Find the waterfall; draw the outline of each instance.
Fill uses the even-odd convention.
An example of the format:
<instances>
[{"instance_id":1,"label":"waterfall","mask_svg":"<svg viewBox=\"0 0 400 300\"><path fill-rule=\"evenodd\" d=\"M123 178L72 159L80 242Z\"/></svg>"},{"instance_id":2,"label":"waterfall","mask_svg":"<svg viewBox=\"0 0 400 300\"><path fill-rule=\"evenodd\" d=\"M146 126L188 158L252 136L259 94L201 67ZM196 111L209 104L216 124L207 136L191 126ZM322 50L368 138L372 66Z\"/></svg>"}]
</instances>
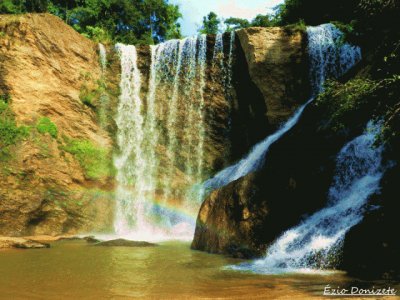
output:
<instances>
[{"instance_id":1,"label":"waterfall","mask_svg":"<svg viewBox=\"0 0 400 300\"><path fill-rule=\"evenodd\" d=\"M142 93L143 77L139 69L136 47L119 44L115 46L121 58L121 75L119 104L116 119L117 129L117 143L120 150L114 161L117 172L117 178L115 231L118 235L136 239L192 238L198 206L202 198L201 193L193 194L189 187L204 180L204 151L206 130L205 121L205 106L204 97L207 43L205 35L178 40L172 40L150 47L151 61L147 94Z\"/></svg>"},{"instance_id":2,"label":"waterfall","mask_svg":"<svg viewBox=\"0 0 400 300\"><path fill-rule=\"evenodd\" d=\"M119 102L117 116L115 120L118 128L117 139L117 144L121 152L115 159L114 162L117 172L117 177L118 187L116 193L117 202L116 205L116 214L115 229L118 234L125 234L130 231L133 219L137 228L146 228L146 218L145 220L146 203L145 199L148 182L141 179L146 177L146 167L145 155L142 146L145 136L143 128L144 119L142 115L142 101L140 97L141 75L137 65L137 54L136 47L117 44L116 48L120 55L121 63L121 77L120 86L121 94L119 98Z\"/></svg>"},{"instance_id":3,"label":"waterfall","mask_svg":"<svg viewBox=\"0 0 400 300\"><path fill-rule=\"evenodd\" d=\"M110 102L109 96L106 91L106 78L107 58L107 54L105 46L99 42L98 46L99 50L99 60L101 68L101 77L99 81L100 87L101 85L100 103L98 112L99 122L102 128L106 128L108 120L107 113L107 109L109 105L109 100Z\"/></svg>"},{"instance_id":4,"label":"waterfall","mask_svg":"<svg viewBox=\"0 0 400 300\"><path fill-rule=\"evenodd\" d=\"M286 272L303 272L318 268L328 267L332 265L331 259L343 240L346 232L362 220L367 201L371 195L379 191L379 186L383 171L381 164L383 147L374 145L375 140L381 129L380 125L370 122L362 135L352 140L343 147L336 158L336 173L328 197L328 206L314 214L297 226L285 232L281 237L277 239L267 252L266 257L249 264L245 264L229 267L238 270L245 270L260 273L266 273L270 274Z\"/></svg>"},{"instance_id":5,"label":"waterfall","mask_svg":"<svg viewBox=\"0 0 400 300\"><path fill-rule=\"evenodd\" d=\"M263 166L265 158L270 146L278 140L296 124L300 118L305 108L323 88L323 84L326 78L336 78L342 75L361 59L361 51L359 47L353 46L342 42L343 33L331 24L324 24L319 26L307 28L309 57L310 61L310 76L312 91L312 97L295 112L292 117L288 119L286 123L274 133L253 147L246 157L235 164L224 169L219 172L213 177L204 182L204 188L209 191L222 187L239 178L258 170Z\"/></svg>"},{"instance_id":6,"label":"waterfall","mask_svg":"<svg viewBox=\"0 0 400 300\"><path fill-rule=\"evenodd\" d=\"M222 66L223 64L224 54L223 35L222 33L217 33L215 37L215 42L213 56L213 62L214 64L217 60Z\"/></svg>"},{"instance_id":7,"label":"waterfall","mask_svg":"<svg viewBox=\"0 0 400 300\"><path fill-rule=\"evenodd\" d=\"M104 72L106 68L107 60L106 54L106 50L105 46L101 43L98 44L99 50L99 54L101 69L102 67L102 72Z\"/></svg>"}]
</instances>

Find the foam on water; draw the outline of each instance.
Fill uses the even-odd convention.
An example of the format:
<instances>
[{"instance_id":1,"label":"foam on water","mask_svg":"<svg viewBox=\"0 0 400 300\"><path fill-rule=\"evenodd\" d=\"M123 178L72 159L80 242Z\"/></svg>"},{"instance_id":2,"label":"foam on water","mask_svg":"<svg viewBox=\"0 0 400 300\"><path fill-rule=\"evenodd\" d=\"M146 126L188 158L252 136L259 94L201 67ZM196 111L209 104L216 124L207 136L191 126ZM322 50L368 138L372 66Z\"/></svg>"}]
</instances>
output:
<instances>
[{"instance_id":1,"label":"foam on water","mask_svg":"<svg viewBox=\"0 0 400 300\"><path fill-rule=\"evenodd\" d=\"M228 267L232 269L269 274L300 272L317 272L333 266L336 253L349 229L361 221L365 210L365 206L370 196L379 191L380 181L383 175L382 160L383 146L374 146L377 135L380 131L380 125L370 122L362 135L352 140L343 147L336 158L336 174L329 192L327 207L315 213L295 227L287 231L272 244L267 252L265 258L249 263Z\"/></svg>"}]
</instances>

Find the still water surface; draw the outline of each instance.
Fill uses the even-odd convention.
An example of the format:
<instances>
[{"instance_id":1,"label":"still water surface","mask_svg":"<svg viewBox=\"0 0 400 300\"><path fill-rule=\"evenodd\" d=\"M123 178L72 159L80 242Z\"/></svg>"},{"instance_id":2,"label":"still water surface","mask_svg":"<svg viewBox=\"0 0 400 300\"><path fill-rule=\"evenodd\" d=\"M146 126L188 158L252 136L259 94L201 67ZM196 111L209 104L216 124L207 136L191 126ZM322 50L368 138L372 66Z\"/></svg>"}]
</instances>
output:
<instances>
[{"instance_id":1,"label":"still water surface","mask_svg":"<svg viewBox=\"0 0 400 300\"><path fill-rule=\"evenodd\" d=\"M112 247L96 247L83 241L63 241L53 243L51 249L25 250L10 250L0 251L0 299L123 299L139 297L149 299L207 299L211 298L232 299L328 299L321 296L325 285L346 287L355 284L353 280L340 273L325 275L280 275L272 276L248 274L222 269L226 265L239 263L241 261L216 255L190 250L189 243L177 242L162 243L158 247L144 248Z\"/></svg>"}]
</instances>

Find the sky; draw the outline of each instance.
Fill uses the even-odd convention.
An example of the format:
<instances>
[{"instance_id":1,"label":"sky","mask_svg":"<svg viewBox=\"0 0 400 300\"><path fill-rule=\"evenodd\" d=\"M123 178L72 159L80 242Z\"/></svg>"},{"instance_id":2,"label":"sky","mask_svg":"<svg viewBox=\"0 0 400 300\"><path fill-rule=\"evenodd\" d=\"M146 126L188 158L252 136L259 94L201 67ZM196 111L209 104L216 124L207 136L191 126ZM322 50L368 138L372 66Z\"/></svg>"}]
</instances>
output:
<instances>
[{"instance_id":1,"label":"sky","mask_svg":"<svg viewBox=\"0 0 400 300\"><path fill-rule=\"evenodd\" d=\"M272 13L272 8L279 4L283 3L283 0L170 0L169 2L173 4L178 4L183 17L180 21L182 28L182 35L187 36L195 35L198 29L201 25L203 16L207 15L210 11L214 11L220 18L237 17L251 20L258 14Z\"/></svg>"}]
</instances>

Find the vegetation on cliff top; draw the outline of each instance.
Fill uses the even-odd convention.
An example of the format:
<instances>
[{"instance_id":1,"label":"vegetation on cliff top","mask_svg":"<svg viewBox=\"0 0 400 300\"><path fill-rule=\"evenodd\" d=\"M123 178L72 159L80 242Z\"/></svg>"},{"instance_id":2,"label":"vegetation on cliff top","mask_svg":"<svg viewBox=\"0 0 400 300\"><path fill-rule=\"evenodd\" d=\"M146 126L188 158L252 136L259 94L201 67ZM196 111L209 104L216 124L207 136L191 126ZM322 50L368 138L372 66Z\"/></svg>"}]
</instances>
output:
<instances>
[{"instance_id":1,"label":"vegetation on cliff top","mask_svg":"<svg viewBox=\"0 0 400 300\"><path fill-rule=\"evenodd\" d=\"M58 16L64 20L79 32L96 41L109 42L115 43L120 42L131 44L152 44L172 38L179 38L181 35L178 20L181 16L177 5L169 4L167 0L73 0L34 0L30 1L22 0L4 0L0 2L0 13L13 14L32 12L48 12Z\"/></svg>"}]
</instances>

